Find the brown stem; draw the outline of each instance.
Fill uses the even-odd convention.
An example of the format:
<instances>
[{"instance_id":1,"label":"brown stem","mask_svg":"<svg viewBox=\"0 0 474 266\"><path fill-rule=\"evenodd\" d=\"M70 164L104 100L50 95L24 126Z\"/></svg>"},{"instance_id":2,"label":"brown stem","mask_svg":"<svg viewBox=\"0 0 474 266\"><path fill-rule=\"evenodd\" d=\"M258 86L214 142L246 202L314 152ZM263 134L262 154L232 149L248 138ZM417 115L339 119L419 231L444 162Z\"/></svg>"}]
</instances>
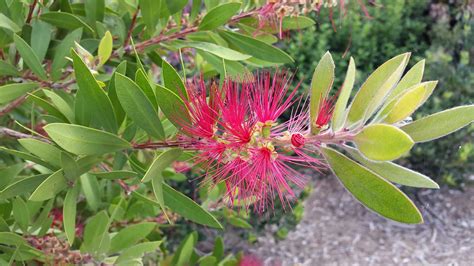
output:
<instances>
[{"instance_id":1,"label":"brown stem","mask_svg":"<svg viewBox=\"0 0 474 266\"><path fill-rule=\"evenodd\" d=\"M27 138L31 138L46 142L51 143L51 141L44 137L37 136L24 133L16 131L12 129L4 127L0 127L0 135L3 135L11 137L18 139Z\"/></svg>"},{"instance_id":2,"label":"brown stem","mask_svg":"<svg viewBox=\"0 0 474 266\"><path fill-rule=\"evenodd\" d=\"M14 109L19 106L26 100L27 96L28 95L24 95L20 97L11 102L7 105L1 109L0 110L0 117L1 117L7 114Z\"/></svg>"},{"instance_id":3,"label":"brown stem","mask_svg":"<svg viewBox=\"0 0 474 266\"><path fill-rule=\"evenodd\" d=\"M27 24L31 22L34 10L38 1L39 0L34 0L32 4L31 4L29 8L29 12L26 20L26 24Z\"/></svg>"},{"instance_id":4,"label":"brown stem","mask_svg":"<svg viewBox=\"0 0 474 266\"><path fill-rule=\"evenodd\" d=\"M135 26L138 13L139 13L140 7L138 6L132 18L132 20L128 31L127 36L124 42L124 47L128 46L134 27Z\"/></svg>"}]
</instances>

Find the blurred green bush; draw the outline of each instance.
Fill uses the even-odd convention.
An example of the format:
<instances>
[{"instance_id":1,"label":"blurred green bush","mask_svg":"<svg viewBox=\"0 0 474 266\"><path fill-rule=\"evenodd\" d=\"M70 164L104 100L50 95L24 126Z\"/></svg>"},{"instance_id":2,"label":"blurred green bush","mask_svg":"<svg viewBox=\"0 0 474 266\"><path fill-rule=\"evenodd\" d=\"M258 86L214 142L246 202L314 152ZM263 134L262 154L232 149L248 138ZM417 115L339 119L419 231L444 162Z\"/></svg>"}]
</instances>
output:
<instances>
[{"instance_id":1,"label":"blurred green bush","mask_svg":"<svg viewBox=\"0 0 474 266\"><path fill-rule=\"evenodd\" d=\"M329 13L323 11L315 18L319 22L316 27L295 35L285 44L285 48L295 60L300 71L296 74L298 79L303 79L303 87L308 87L312 77L303 76L307 69L314 69L325 51L330 50L335 59L336 67L335 89L339 88L344 78L350 56L357 59L357 85L361 84L373 70L387 58L408 51L412 52L410 66L426 57L425 80L440 80L431 99L416 113L414 119L458 105L472 103L474 98L474 33L473 6L466 1L438 1L420 0L416 1L400 0L384 0L367 7L373 19L368 19L357 7L357 1L351 1L349 7L351 11L342 16L338 12L334 14L335 31L329 21ZM405 158L403 163L435 179L451 186L461 187L467 181L474 171L474 125L439 140L419 145L413 149L409 157Z\"/></svg>"}]
</instances>

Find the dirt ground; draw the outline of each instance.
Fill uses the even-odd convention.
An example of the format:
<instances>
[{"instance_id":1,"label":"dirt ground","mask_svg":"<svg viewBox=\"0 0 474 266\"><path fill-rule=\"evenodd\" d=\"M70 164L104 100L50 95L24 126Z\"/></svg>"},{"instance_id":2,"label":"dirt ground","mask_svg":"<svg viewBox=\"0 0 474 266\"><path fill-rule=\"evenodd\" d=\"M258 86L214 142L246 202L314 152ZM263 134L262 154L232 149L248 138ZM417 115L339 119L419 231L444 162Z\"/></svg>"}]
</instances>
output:
<instances>
[{"instance_id":1,"label":"dirt ground","mask_svg":"<svg viewBox=\"0 0 474 266\"><path fill-rule=\"evenodd\" d=\"M261 258L265 265L420 265L474 265L474 187L469 188L464 192L446 189L436 190L424 190L419 193L415 202L422 212L426 223L419 225L406 225L388 221L361 206L342 186L335 177L318 180L313 193L305 202L305 214L303 219L296 229L290 232L285 240L276 241L270 231L265 235L261 236L256 244L248 248L248 252L252 253Z\"/></svg>"}]
</instances>

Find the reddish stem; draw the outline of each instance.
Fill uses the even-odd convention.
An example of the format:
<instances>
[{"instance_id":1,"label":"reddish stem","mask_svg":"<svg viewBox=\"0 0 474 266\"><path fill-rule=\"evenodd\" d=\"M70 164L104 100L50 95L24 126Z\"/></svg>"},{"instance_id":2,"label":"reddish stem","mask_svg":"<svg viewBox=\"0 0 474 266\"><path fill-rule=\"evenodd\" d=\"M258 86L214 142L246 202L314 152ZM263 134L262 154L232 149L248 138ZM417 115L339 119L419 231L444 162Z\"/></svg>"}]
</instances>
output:
<instances>
[{"instance_id":1,"label":"reddish stem","mask_svg":"<svg viewBox=\"0 0 474 266\"><path fill-rule=\"evenodd\" d=\"M124 42L124 45L125 47L129 45L129 43L134 27L135 26L138 13L139 13L140 7L138 6L132 18L132 20L128 31L127 36Z\"/></svg>"}]
</instances>

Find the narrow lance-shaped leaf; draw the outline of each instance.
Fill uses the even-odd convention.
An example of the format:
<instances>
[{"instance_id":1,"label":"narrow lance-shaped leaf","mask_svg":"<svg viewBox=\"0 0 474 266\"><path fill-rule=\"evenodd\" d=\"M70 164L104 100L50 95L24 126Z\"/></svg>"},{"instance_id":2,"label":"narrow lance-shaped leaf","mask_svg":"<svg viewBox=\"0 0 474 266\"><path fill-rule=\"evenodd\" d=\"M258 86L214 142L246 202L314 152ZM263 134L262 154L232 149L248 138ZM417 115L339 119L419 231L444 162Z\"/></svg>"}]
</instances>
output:
<instances>
[{"instance_id":1,"label":"narrow lance-shaped leaf","mask_svg":"<svg viewBox=\"0 0 474 266\"><path fill-rule=\"evenodd\" d=\"M65 150L78 155L98 155L125 149L130 148L130 144L126 141L113 134L95 129L82 126L60 123L52 123L44 127L45 130L52 139L54 141Z\"/></svg>"},{"instance_id":2,"label":"narrow lance-shaped leaf","mask_svg":"<svg viewBox=\"0 0 474 266\"><path fill-rule=\"evenodd\" d=\"M425 60L423 59L417 63L405 74L397 85L390 93L386 100L388 102L392 100L398 96L406 90L415 85L420 83L422 80L425 64Z\"/></svg>"},{"instance_id":3,"label":"narrow lance-shaped leaf","mask_svg":"<svg viewBox=\"0 0 474 266\"><path fill-rule=\"evenodd\" d=\"M61 70L68 62L67 57L70 53L70 48L74 46L75 43L80 41L82 34L82 28L78 28L67 35L57 46L55 50L53 61L51 68L52 70L52 77L55 81L61 77Z\"/></svg>"},{"instance_id":4,"label":"narrow lance-shaped leaf","mask_svg":"<svg viewBox=\"0 0 474 266\"><path fill-rule=\"evenodd\" d=\"M17 70L17 68L5 61L1 61L0 59L0 77L5 76L12 76L17 77L21 75L21 72Z\"/></svg>"},{"instance_id":5,"label":"narrow lance-shaped leaf","mask_svg":"<svg viewBox=\"0 0 474 266\"><path fill-rule=\"evenodd\" d=\"M158 85L156 91L156 93L158 104L162 111L168 119L170 121L178 128L182 128L183 124L189 123L190 119L189 112L186 106L181 98L169 89L163 87Z\"/></svg>"},{"instance_id":6,"label":"narrow lance-shaped leaf","mask_svg":"<svg viewBox=\"0 0 474 266\"><path fill-rule=\"evenodd\" d=\"M189 47L190 47L203 51L211 53L221 58L228 60L234 61L238 61L245 60L251 58L251 56L216 44L208 42L178 42L176 46L180 48Z\"/></svg>"},{"instance_id":7,"label":"narrow lance-shaped leaf","mask_svg":"<svg viewBox=\"0 0 474 266\"><path fill-rule=\"evenodd\" d=\"M397 188L374 173L338 152L330 148L323 148L322 151L333 171L350 193L363 204L370 209L383 216L389 219L404 223L413 224L422 223L423 221L421 214L411 200L402 192Z\"/></svg>"},{"instance_id":8,"label":"narrow lance-shaped leaf","mask_svg":"<svg viewBox=\"0 0 474 266\"><path fill-rule=\"evenodd\" d=\"M98 83L86 65L75 51L71 49L71 55L73 59L75 74L79 88L76 95L75 108L75 115L77 122L85 126L94 125L100 126L110 132L117 132L117 123L112 104L110 100Z\"/></svg>"},{"instance_id":9,"label":"narrow lance-shaped leaf","mask_svg":"<svg viewBox=\"0 0 474 266\"><path fill-rule=\"evenodd\" d=\"M103 65L110 57L112 53L113 45L113 39L111 33L107 30L104 35L99 44L98 50L99 64L99 65Z\"/></svg>"},{"instance_id":10,"label":"narrow lance-shaped leaf","mask_svg":"<svg viewBox=\"0 0 474 266\"><path fill-rule=\"evenodd\" d=\"M346 112L346 107L354 84L356 71L355 63L353 58L351 56L345 79L340 92L334 108L332 122L332 128L333 132L335 132L342 128L345 122L347 113Z\"/></svg>"},{"instance_id":11,"label":"narrow lance-shaped leaf","mask_svg":"<svg viewBox=\"0 0 474 266\"><path fill-rule=\"evenodd\" d=\"M427 116L401 127L401 129L407 133L416 142L424 142L439 138L456 131L470 124L474 121L474 105L468 105L466 106L460 106Z\"/></svg>"},{"instance_id":12,"label":"narrow lance-shaped leaf","mask_svg":"<svg viewBox=\"0 0 474 266\"><path fill-rule=\"evenodd\" d=\"M82 174L78 164L74 159L74 158L67 153L65 152L61 152L60 159L60 163L63 170L64 176L68 181L73 182L78 179L81 174Z\"/></svg>"},{"instance_id":13,"label":"narrow lance-shaped leaf","mask_svg":"<svg viewBox=\"0 0 474 266\"><path fill-rule=\"evenodd\" d=\"M36 83L11 83L13 84L9 84L2 86L0 86L0 104L4 104L9 102L19 97L24 95L28 92L40 86Z\"/></svg>"},{"instance_id":14,"label":"narrow lance-shaped leaf","mask_svg":"<svg viewBox=\"0 0 474 266\"><path fill-rule=\"evenodd\" d=\"M400 78L404 70L410 54L406 52L406 54L399 55L389 60L376 69L366 80L354 98L350 107L347 119L347 126L351 126L358 123L364 122L371 117L374 112L378 109L383 102L384 99Z\"/></svg>"},{"instance_id":15,"label":"narrow lance-shaped leaf","mask_svg":"<svg viewBox=\"0 0 474 266\"><path fill-rule=\"evenodd\" d=\"M142 69L138 69L136 73L135 74L135 80L136 84L140 87L146 96L153 106L156 112L157 110L158 112L158 105L156 99L155 91L154 90L148 79L147 75L145 73Z\"/></svg>"},{"instance_id":16,"label":"narrow lance-shaped leaf","mask_svg":"<svg viewBox=\"0 0 474 266\"><path fill-rule=\"evenodd\" d=\"M13 204L12 208L13 216L16 222L24 233L28 232L27 231L28 226L30 222L30 214L28 208L28 207L25 202L21 197L17 197L17 198L13 200L12 204Z\"/></svg>"},{"instance_id":17,"label":"narrow lance-shaped leaf","mask_svg":"<svg viewBox=\"0 0 474 266\"><path fill-rule=\"evenodd\" d=\"M216 228L222 229L222 226L214 216L204 209L191 199L180 192L174 189L165 183L163 183L163 193L165 204L168 207L173 211L186 218L196 223Z\"/></svg>"},{"instance_id":18,"label":"narrow lance-shaped leaf","mask_svg":"<svg viewBox=\"0 0 474 266\"><path fill-rule=\"evenodd\" d=\"M134 245L138 242L146 237L155 228L156 224L151 222L144 222L137 224L131 225L123 229L111 239L111 244L110 248L109 253L113 253L117 252Z\"/></svg>"},{"instance_id":19,"label":"narrow lance-shaped leaf","mask_svg":"<svg viewBox=\"0 0 474 266\"><path fill-rule=\"evenodd\" d=\"M162 74L164 85L167 89L171 91L175 94L181 98L187 98L187 92L184 85L183 81L176 70L167 62L164 59L162 62Z\"/></svg>"},{"instance_id":20,"label":"narrow lance-shaped leaf","mask_svg":"<svg viewBox=\"0 0 474 266\"><path fill-rule=\"evenodd\" d=\"M56 196L56 194L60 192L67 187L67 181L63 174L62 168L51 175L38 186L32 194L29 199L31 201L44 201L52 198Z\"/></svg>"},{"instance_id":21,"label":"narrow lance-shaped leaf","mask_svg":"<svg viewBox=\"0 0 474 266\"><path fill-rule=\"evenodd\" d=\"M115 87L118 98L127 115L140 127L153 137L159 139L164 139L164 131L160 120L151 102L137 84L127 77L119 73L115 73Z\"/></svg>"},{"instance_id":22,"label":"narrow lance-shaped leaf","mask_svg":"<svg viewBox=\"0 0 474 266\"><path fill-rule=\"evenodd\" d=\"M389 181L402 185L414 187L427 188L438 189L439 187L437 183L436 183L428 177L422 174L401 166L391 162L377 162L369 160L359 154L357 150L346 146L347 147L343 147L348 151L351 156L370 170Z\"/></svg>"},{"instance_id":23,"label":"narrow lance-shaped leaf","mask_svg":"<svg viewBox=\"0 0 474 266\"><path fill-rule=\"evenodd\" d=\"M270 62L275 63L292 63L294 60L288 54L281 50L271 45L265 43L249 36L241 34L228 31L219 31L219 33L230 45L238 50L243 53L251 55L256 58Z\"/></svg>"},{"instance_id":24,"label":"narrow lance-shaped leaf","mask_svg":"<svg viewBox=\"0 0 474 266\"><path fill-rule=\"evenodd\" d=\"M76 231L76 217L77 199L79 194L80 188L79 190L79 185L75 185L74 187L69 189L64 199L63 208L63 225L66 236L69 244L72 245L74 242Z\"/></svg>"},{"instance_id":25,"label":"narrow lance-shaped leaf","mask_svg":"<svg viewBox=\"0 0 474 266\"><path fill-rule=\"evenodd\" d=\"M398 122L406 118L412 114L422 103L424 99L427 92L427 88L424 84L406 92L402 95L400 97L395 103L391 109L386 115L383 119L383 122L391 124Z\"/></svg>"},{"instance_id":26,"label":"narrow lance-shaped leaf","mask_svg":"<svg viewBox=\"0 0 474 266\"><path fill-rule=\"evenodd\" d=\"M355 136L353 140L359 151L367 157L368 159L380 161L386 161L395 160L409 151L412 147L414 143L410 136L395 126L384 124L374 124L367 126Z\"/></svg>"},{"instance_id":27,"label":"narrow lance-shaped leaf","mask_svg":"<svg viewBox=\"0 0 474 266\"><path fill-rule=\"evenodd\" d=\"M331 54L328 52L326 52L321 59L318 64L313 74L311 85L310 111L311 127L313 132L315 133L315 122L319 112L319 107L321 102L328 94L332 86L334 79L334 72L335 66Z\"/></svg>"},{"instance_id":28,"label":"narrow lance-shaped leaf","mask_svg":"<svg viewBox=\"0 0 474 266\"><path fill-rule=\"evenodd\" d=\"M50 12L41 14L39 18L44 21L49 23L57 27L70 30L74 30L79 28L83 28L87 32L93 34L94 30L86 23L78 17L70 13L62 12Z\"/></svg>"},{"instance_id":29,"label":"narrow lance-shaped leaf","mask_svg":"<svg viewBox=\"0 0 474 266\"><path fill-rule=\"evenodd\" d=\"M14 33L13 37L16 47L22 58L26 64L31 70L34 73L41 79L46 80L47 76L45 71L38 57L30 46L19 36L15 34Z\"/></svg>"},{"instance_id":30,"label":"narrow lance-shaped leaf","mask_svg":"<svg viewBox=\"0 0 474 266\"><path fill-rule=\"evenodd\" d=\"M18 140L21 145L27 150L31 153L37 156L43 160L56 166L60 166L61 164L60 156L61 152L59 149L52 145L42 141L35 139L29 138L26 138Z\"/></svg>"},{"instance_id":31,"label":"narrow lance-shaped leaf","mask_svg":"<svg viewBox=\"0 0 474 266\"><path fill-rule=\"evenodd\" d=\"M85 251L94 255L98 255L105 251L110 243L110 239L108 237L109 218L106 211L101 211L90 219L86 224L84 232L83 243L82 245Z\"/></svg>"},{"instance_id":32,"label":"narrow lance-shaped leaf","mask_svg":"<svg viewBox=\"0 0 474 266\"><path fill-rule=\"evenodd\" d=\"M211 30L216 28L224 24L240 9L241 3L226 3L216 7L212 9L204 16L199 25L199 30Z\"/></svg>"},{"instance_id":33,"label":"narrow lance-shaped leaf","mask_svg":"<svg viewBox=\"0 0 474 266\"><path fill-rule=\"evenodd\" d=\"M8 167L2 167L0 170L0 176L2 177L0 180L0 191L6 187L25 167L25 163L17 163L17 164L6 166Z\"/></svg>"},{"instance_id":34,"label":"narrow lance-shaped leaf","mask_svg":"<svg viewBox=\"0 0 474 266\"><path fill-rule=\"evenodd\" d=\"M11 184L6 187L1 191L0 192L0 200L3 200L15 197L16 196L22 195L32 191L33 190L46 179L49 175L47 174L39 174L41 175L36 175L29 177L24 178L17 181Z\"/></svg>"},{"instance_id":35,"label":"narrow lance-shaped leaf","mask_svg":"<svg viewBox=\"0 0 474 266\"><path fill-rule=\"evenodd\" d=\"M15 33L21 31L21 28L14 22L9 18L2 13L0 13L0 28L3 28L11 31Z\"/></svg>"},{"instance_id":36,"label":"narrow lance-shaped leaf","mask_svg":"<svg viewBox=\"0 0 474 266\"><path fill-rule=\"evenodd\" d=\"M41 63L44 59L46 54L51 40L52 28L49 24L44 22L40 20L35 19L32 26L31 39L30 44L31 42L31 47L34 52L37 56Z\"/></svg>"}]
</instances>

